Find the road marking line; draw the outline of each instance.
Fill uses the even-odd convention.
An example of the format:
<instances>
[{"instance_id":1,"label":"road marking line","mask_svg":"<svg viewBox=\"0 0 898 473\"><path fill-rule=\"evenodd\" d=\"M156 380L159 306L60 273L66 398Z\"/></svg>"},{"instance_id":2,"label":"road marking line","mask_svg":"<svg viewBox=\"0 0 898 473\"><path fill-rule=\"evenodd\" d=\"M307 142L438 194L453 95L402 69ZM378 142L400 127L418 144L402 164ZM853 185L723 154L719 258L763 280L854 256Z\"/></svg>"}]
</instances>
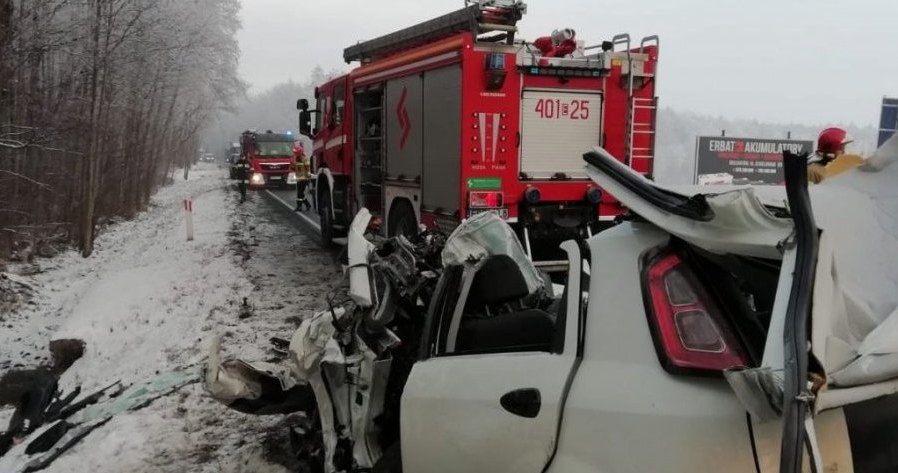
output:
<instances>
[{"instance_id":1,"label":"road marking line","mask_svg":"<svg viewBox=\"0 0 898 473\"><path fill-rule=\"evenodd\" d=\"M292 212L298 216L315 229L320 233L321 229L320 224L312 219L301 212L295 212L295 207L292 205L286 202L271 191L266 189L265 192L271 196Z\"/></svg>"}]
</instances>

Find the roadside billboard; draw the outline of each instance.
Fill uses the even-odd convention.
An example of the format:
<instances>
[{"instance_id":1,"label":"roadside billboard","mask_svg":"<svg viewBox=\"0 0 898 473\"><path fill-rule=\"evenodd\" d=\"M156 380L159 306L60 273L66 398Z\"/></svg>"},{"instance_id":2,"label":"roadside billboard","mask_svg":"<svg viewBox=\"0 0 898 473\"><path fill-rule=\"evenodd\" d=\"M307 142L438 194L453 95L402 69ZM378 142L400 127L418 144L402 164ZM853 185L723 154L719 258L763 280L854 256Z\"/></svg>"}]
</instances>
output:
<instances>
[{"instance_id":1,"label":"roadside billboard","mask_svg":"<svg viewBox=\"0 0 898 473\"><path fill-rule=\"evenodd\" d=\"M879 147L895 133L898 132L898 98L892 98L884 97L882 104L878 142Z\"/></svg>"},{"instance_id":2,"label":"roadside billboard","mask_svg":"<svg viewBox=\"0 0 898 473\"><path fill-rule=\"evenodd\" d=\"M783 150L790 150L795 153L812 152L814 142L803 140L780 140L726 137L697 137L694 180L694 184L761 184L778 185L784 182L782 159Z\"/></svg>"}]
</instances>

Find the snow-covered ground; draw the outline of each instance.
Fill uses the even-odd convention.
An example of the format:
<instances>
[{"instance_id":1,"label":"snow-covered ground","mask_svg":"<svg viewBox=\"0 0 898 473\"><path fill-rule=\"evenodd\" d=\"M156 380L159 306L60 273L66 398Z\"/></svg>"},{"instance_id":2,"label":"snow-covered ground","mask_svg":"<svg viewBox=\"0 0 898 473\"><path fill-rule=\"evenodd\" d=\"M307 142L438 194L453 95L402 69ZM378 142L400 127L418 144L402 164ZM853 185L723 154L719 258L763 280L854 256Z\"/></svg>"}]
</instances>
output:
<instances>
[{"instance_id":1,"label":"snow-covered ground","mask_svg":"<svg viewBox=\"0 0 898 473\"><path fill-rule=\"evenodd\" d=\"M50 339L75 338L86 341L85 355L63 374L60 385L65 391L79 384L85 392L120 380L126 385L148 380L161 373L203 365L211 335L223 334L224 352L248 360L275 361L268 340L274 336L289 338L301 319L322 306L323 296L340 278L332 253L321 250L260 194L250 193L248 201L242 204L225 171L209 165L199 165L189 177L159 191L148 210L135 219L110 226L98 237L95 254L87 260L72 252L39 262L40 272L23 279L35 288L35 302L7 316L0 331L0 372L16 367L32 367L48 361ZM137 411L119 415L83 440L45 470L52 472L184 472L188 471L281 472L290 462L282 417L254 417L236 413L208 399L200 385L194 383ZM182 202L189 195L193 200L195 240L187 243ZM6 471L21 460L22 444L0 460L0 471ZM240 305L245 296L254 310L250 317L239 320Z\"/></svg>"}]
</instances>

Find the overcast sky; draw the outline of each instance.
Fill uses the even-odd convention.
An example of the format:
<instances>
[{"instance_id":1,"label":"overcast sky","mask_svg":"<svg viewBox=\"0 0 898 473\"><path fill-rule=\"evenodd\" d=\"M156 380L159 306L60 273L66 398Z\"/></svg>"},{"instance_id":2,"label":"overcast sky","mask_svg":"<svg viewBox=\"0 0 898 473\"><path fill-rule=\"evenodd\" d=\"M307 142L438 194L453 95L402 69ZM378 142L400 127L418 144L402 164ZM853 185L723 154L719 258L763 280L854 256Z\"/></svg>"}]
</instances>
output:
<instances>
[{"instance_id":1,"label":"overcast sky","mask_svg":"<svg viewBox=\"0 0 898 473\"><path fill-rule=\"evenodd\" d=\"M636 38L657 33L661 38L659 93L661 104L683 111L778 122L868 124L878 123L879 104L883 95L898 96L898 0L528 0L529 11L520 25L523 37L530 40L560 27L572 27L590 45L624 31ZM463 0L243 0L243 16L241 72L255 93L286 80L304 81L313 67L350 69L342 60L342 48L463 7Z\"/></svg>"}]
</instances>

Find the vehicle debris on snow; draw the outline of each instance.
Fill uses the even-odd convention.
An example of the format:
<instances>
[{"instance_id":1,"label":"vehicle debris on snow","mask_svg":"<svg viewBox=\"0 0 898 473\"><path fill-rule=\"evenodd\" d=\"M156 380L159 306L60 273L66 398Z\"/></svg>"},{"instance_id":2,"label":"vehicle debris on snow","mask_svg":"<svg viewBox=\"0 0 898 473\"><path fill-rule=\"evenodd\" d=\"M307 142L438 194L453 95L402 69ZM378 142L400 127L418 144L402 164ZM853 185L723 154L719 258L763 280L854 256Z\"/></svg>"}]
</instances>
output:
<instances>
[{"instance_id":1,"label":"vehicle debris on snow","mask_svg":"<svg viewBox=\"0 0 898 473\"><path fill-rule=\"evenodd\" d=\"M92 431L101 426L117 415L144 407L155 400L187 385L200 380L200 373L197 369L164 373L145 382L125 387L119 380L89 393L82 393L79 386L69 393L61 393L57 388L58 373L45 369L26 372L26 378L30 380L30 385L26 387L5 432L0 435L0 471L15 473L27 473L44 469L64 452L76 444Z\"/></svg>"},{"instance_id":2,"label":"vehicle debris on snow","mask_svg":"<svg viewBox=\"0 0 898 473\"><path fill-rule=\"evenodd\" d=\"M494 256L521 270L524 295L531 295L532 306L550 304L551 281L533 267L510 227L494 214L484 213L465 221L448 239L443 235L424 232L411 241L403 236L385 239L366 234L372 215L363 208L353 221L349 232L346 277L349 282L347 299L332 293L327 303L329 308L302 322L289 343L289 371L236 360L220 361L220 339L214 338L206 371L205 387L212 397L231 408L256 414L283 413L299 410L318 417L319 425L309 440L324 445L316 461L325 472L372 467L390 446L399 443L399 402L406 379L421 349L418 344L426 324L425 315L444 266L463 268L473 274ZM294 402L287 409L284 405L291 397Z\"/></svg>"},{"instance_id":3,"label":"vehicle debris on snow","mask_svg":"<svg viewBox=\"0 0 898 473\"><path fill-rule=\"evenodd\" d=\"M663 188L633 172L600 148L586 155L588 174L632 211L615 227L582 242L564 242L569 267L563 293L557 297L550 279L533 267L507 225L497 216L483 213L465 222L444 242L435 235L381 239L364 234L370 214L361 210L349 233L348 295L330 295L326 309L301 324L289 344L289 374L237 362L210 365L205 388L223 403L261 399L258 379L277 378L277 391L298 387L315 405L304 411L311 421L298 442L312 471L400 471L399 464L412 471L566 471L576 464L611 470L668 471L723 470L798 473L792 460L807 450L811 471L882 471L892 441L857 443L858 439L896 439L893 409L898 370L893 324L898 306L893 282L898 280L898 193L892 184L898 177L898 139L893 139L863 166L809 189L793 176L805 176L802 156L788 156L789 190L745 187ZM811 362L802 371L787 350L809 345ZM806 334L794 323L801 311L803 299L811 325ZM652 455L628 455L626 444L637 443ZM582 443L585 432L604 441ZM802 237L819 233L819 246ZM506 433L520 429L527 434L508 438ZM816 271L807 272L807 261L816 261Z\"/></svg>"}]
</instances>

